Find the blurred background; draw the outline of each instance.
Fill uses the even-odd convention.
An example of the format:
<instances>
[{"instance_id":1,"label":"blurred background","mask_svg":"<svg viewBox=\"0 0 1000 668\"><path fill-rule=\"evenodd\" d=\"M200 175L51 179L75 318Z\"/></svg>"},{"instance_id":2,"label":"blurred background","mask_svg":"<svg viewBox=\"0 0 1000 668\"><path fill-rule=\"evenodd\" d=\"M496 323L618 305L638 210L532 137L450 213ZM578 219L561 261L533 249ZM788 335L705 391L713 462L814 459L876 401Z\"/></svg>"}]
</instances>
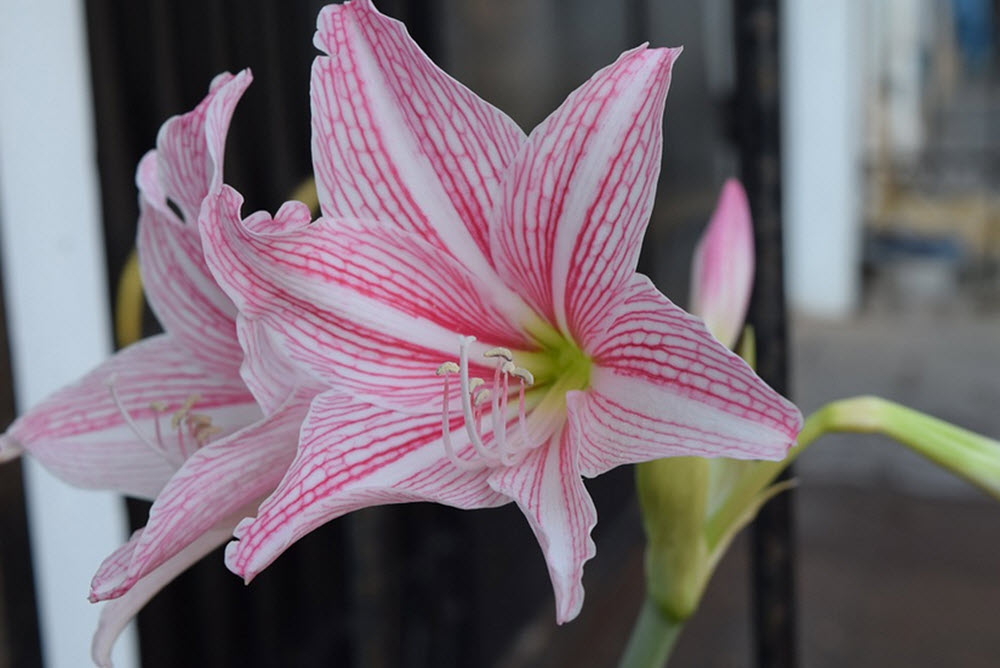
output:
<instances>
[{"instance_id":1,"label":"blurred background","mask_svg":"<svg viewBox=\"0 0 1000 668\"><path fill-rule=\"evenodd\" d=\"M413 36L441 66L530 130L588 76L637 43L683 47L667 102L663 170L641 266L674 301L686 303L691 250L714 206L719 187L731 175L780 184L789 336L789 391L805 414L833 398L876 393L993 437L1000 437L1000 7L996 0L789 0L777 3L730 0L383 0L380 9L404 20ZM34 338L59 327L27 323L21 303L46 303L45 288L80 301L78 275L35 257L41 277L26 279L18 235L26 228L92 229L99 250L88 265L98 284L91 309L106 347L116 279L133 244L137 211L133 171L164 119L194 107L217 72L252 67L256 79L238 110L227 148L227 179L247 196L246 211L277 208L310 174L308 84L317 2L116 0L0 1L0 191L9 343L0 400L8 418L40 397L22 388L35 371L24 361ZM168 587L138 618L138 648L126 646L121 666L613 666L641 601L641 536L629 469L587 483L599 508L598 555L586 568L587 605L578 621L557 629L544 560L516 508L466 513L428 506L375 509L343 518L300 542L246 589L214 554ZM1000 507L887 440L828 436L799 459L793 523L798 653L802 666L995 666L1000 657L995 611L1000 608ZM80 612L91 573L125 528L106 512L70 519L47 515L59 484L37 473L24 496L19 463L0 467L0 666L85 665L93 617ZM723 563L671 666L752 666L749 548L741 537ZM741 164L748 109L737 89L743 58L737 35L745 27L774 36L777 56L757 88L777 95L781 149L771 163ZM88 208L57 202L68 194L12 157L31 114L47 116L51 108L71 114L84 139L67 182L93 190ZM58 541L72 523L95 527L106 519L112 539L85 558L82 544L43 543L48 526ZM16 106L53 77L73 75L76 88L57 87L54 105L22 111ZM32 187L62 213L47 217L13 205ZM33 578L44 581L76 559L83 575L35 592ZM128 502L132 528L142 524L149 505ZM67 234L51 240L58 252L88 243ZM48 349L76 349L73 333ZM43 131L31 151L52 136Z\"/></svg>"}]
</instances>

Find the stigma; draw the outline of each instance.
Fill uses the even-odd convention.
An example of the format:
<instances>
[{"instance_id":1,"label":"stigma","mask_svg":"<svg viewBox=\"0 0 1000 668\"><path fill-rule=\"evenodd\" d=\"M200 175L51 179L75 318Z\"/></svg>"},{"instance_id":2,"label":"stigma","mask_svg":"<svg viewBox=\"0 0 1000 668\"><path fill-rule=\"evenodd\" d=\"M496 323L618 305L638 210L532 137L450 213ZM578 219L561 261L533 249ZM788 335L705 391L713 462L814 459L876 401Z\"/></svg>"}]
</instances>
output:
<instances>
[{"instance_id":1,"label":"stigma","mask_svg":"<svg viewBox=\"0 0 1000 668\"><path fill-rule=\"evenodd\" d=\"M531 372L514 364L514 358L510 349L499 347L490 349L483 354L484 359L496 361L491 386L485 378L469 377L469 347L476 339L471 336L462 336L459 342L459 362L447 361L439 366L436 373L444 378L442 417L442 439L447 457L457 467L463 470L473 470L488 467L507 466L517 463L531 447L527 437L525 401L525 390L535 382ZM452 441L450 410L450 377L453 373L459 375L461 401L465 432L475 454L470 458L460 458ZM508 434L509 399L513 389L517 395L518 430L516 434ZM488 445L483 438L483 417L489 411L492 440Z\"/></svg>"},{"instance_id":2,"label":"stigma","mask_svg":"<svg viewBox=\"0 0 1000 668\"><path fill-rule=\"evenodd\" d=\"M194 408L201 398L198 394L189 395L182 404L173 409L165 401L154 401L149 404L149 409L153 414L154 433L152 437L143 433L124 405L115 386L116 376L112 374L107 383L113 402L128 427L141 442L172 464L179 465L223 430L214 425L211 417L203 413L194 412ZM168 417L175 444L168 445L160 423L162 417Z\"/></svg>"}]
</instances>

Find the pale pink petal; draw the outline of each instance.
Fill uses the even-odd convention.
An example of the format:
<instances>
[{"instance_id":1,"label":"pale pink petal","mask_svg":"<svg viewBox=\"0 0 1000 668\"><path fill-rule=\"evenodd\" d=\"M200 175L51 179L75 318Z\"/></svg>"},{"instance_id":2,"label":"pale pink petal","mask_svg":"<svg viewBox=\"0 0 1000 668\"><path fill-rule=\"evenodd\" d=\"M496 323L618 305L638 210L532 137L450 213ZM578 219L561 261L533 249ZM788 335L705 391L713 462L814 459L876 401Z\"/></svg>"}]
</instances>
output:
<instances>
[{"instance_id":1,"label":"pale pink petal","mask_svg":"<svg viewBox=\"0 0 1000 668\"><path fill-rule=\"evenodd\" d=\"M211 132L215 139L221 137L223 142L228 131L229 122L236 105L251 82L253 77L248 69L234 76L228 73L217 76L211 85L209 95L191 112L168 120L162 127L157 138L157 152L164 195L174 201L184 215L186 223L195 226L204 199L221 180L222 168L221 152L210 158L208 133ZM213 115L212 125L209 129L209 114Z\"/></svg>"},{"instance_id":2,"label":"pale pink petal","mask_svg":"<svg viewBox=\"0 0 1000 668\"><path fill-rule=\"evenodd\" d=\"M510 119L443 72L421 52L401 24L378 13L368 0L357 1L326 7L320 14L314 43L330 56L316 58L312 74L313 156L321 206L325 216L382 219L419 234L435 247L446 249L475 271L488 271L488 219L503 172L525 137Z\"/></svg>"},{"instance_id":3,"label":"pale pink petal","mask_svg":"<svg viewBox=\"0 0 1000 668\"><path fill-rule=\"evenodd\" d=\"M721 345L705 328L702 322L673 305L643 276L636 276L629 289L619 294L621 305L611 316L608 330L588 343L586 350L593 360L588 390L567 394L568 416L576 437L580 438L580 465L584 476L594 476L618 465L677 455L717 456L764 459L783 459L801 427L801 414L795 406L768 387L740 358Z\"/></svg>"},{"instance_id":4,"label":"pale pink petal","mask_svg":"<svg viewBox=\"0 0 1000 668\"><path fill-rule=\"evenodd\" d=\"M346 395L332 391L316 398L302 430L299 453L280 486L261 507L256 518L243 520L234 532L238 541L227 546L226 563L229 568L249 581L298 539L326 522L352 511L367 506L420 501L432 501L461 508L495 507L508 501L487 484L488 470L462 471L448 460L441 438L442 420L440 415L410 416L360 403ZM453 421L455 443L463 443L460 416ZM460 449L459 456L468 457L467 446Z\"/></svg>"},{"instance_id":5,"label":"pale pink petal","mask_svg":"<svg viewBox=\"0 0 1000 668\"><path fill-rule=\"evenodd\" d=\"M695 250L691 280L691 312L704 320L709 330L717 339L730 348L734 346L742 330L751 294L754 271L754 255L753 232L748 201L742 185L736 179L730 179L724 185L715 211Z\"/></svg>"},{"instance_id":6,"label":"pale pink petal","mask_svg":"<svg viewBox=\"0 0 1000 668\"><path fill-rule=\"evenodd\" d=\"M111 489L142 498L152 498L198 445L195 440L172 428L170 415L195 397L191 412L208 415L224 435L259 419L260 411L238 376L212 376L168 335L160 335L126 348L74 383L58 391L17 419L3 436L5 443L30 453L56 475L74 485L87 488ZM113 398L112 387L120 400L120 407Z\"/></svg>"},{"instance_id":7,"label":"pale pink petal","mask_svg":"<svg viewBox=\"0 0 1000 668\"><path fill-rule=\"evenodd\" d=\"M493 258L504 281L573 339L581 340L601 326L618 288L624 285L635 270L642 238L651 210L660 162L662 139L662 115L672 65L680 50L638 48L627 52L572 93L562 105L533 131L505 176L502 202L494 217L491 235Z\"/></svg>"},{"instance_id":8,"label":"pale pink petal","mask_svg":"<svg viewBox=\"0 0 1000 668\"><path fill-rule=\"evenodd\" d=\"M93 638L91 649L92 660L101 668L111 668L111 653L114 643L125 627L150 599L177 576L225 541L231 536L236 519L230 518L204 533L186 547L139 581L125 594L121 597L103 604L97 629Z\"/></svg>"},{"instance_id":9,"label":"pale pink petal","mask_svg":"<svg viewBox=\"0 0 1000 668\"><path fill-rule=\"evenodd\" d=\"M442 380L433 373L442 362L457 358L459 334L476 334L484 346L535 347L517 321L533 317L522 305L519 317L509 316L491 300L491 287L415 235L378 222L320 219L311 225L295 229L277 224L279 234L252 232L268 227L254 215L252 226L240 221L241 196L225 186L211 206L207 206L201 219L207 259L214 275L247 319L263 321L286 356L324 382L340 385L384 405L415 409L439 407Z\"/></svg>"},{"instance_id":10,"label":"pale pink petal","mask_svg":"<svg viewBox=\"0 0 1000 668\"><path fill-rule=\"evenodd\" d=\"M578 467L576 445L565 429L552 437L550 442L535 449L518 465L495 471L489 482L496 490L513 499L525 515L543 551L555 593L557 623L565 623L576 617L582 607L584 596L582 581L584 563L595 555L596 547L589 534L597 522L596 508L582 481Z\"/></svg>"},{"instance_id":11,"label":"pale pink petal","mask_svg":"<svg viewBox=\"0 0 1000 668\"><path fill-rule=\"evenodd\" d=\"M270 415L279 409L295 388L308 383L308 378L288 362L285 356L273 342L268 331L260 321L238 316L237 323L238 340L245 355L240 371L241 376L265 415Z\"/></svg>"},{"instance_id":12,"label":"pale pink petal","mask_svg":"<svg viewBox=\"0 0 1000 668\"><path fill-rule=\"evenodd\" d=\"M291 397L272 415L225 438L211 442L189 458L157 497L150 511L147 525L127 553L111 555L92 582L91 601L118 597L130 589L136 582L179 552L225 518L248 506L253 508L276 487L295 455L300 427L308 409L311 394L303 393Z\"/></svg>"},{"instance_id":13,"label":"pale pink petal","mask_svg":"<svg viewBox=\"0 0 1000 668\"><path fill-rule=\"evenodd\" d=\"M150 304L164 328L210 367L222 371L235 370L243 358L235 339L235 308L218 287L206 267L198 234L197 216L214 180L222 179L209 158L206 135L206 118L211 111L225 120L215 122L216 130L224 138L233 109L252 79L246 70L236 76L225 74L217 77L208 96L192 112L170 119L160 130L157 150L147 154L140 163L136 177L140 192L140 217L137 243L145 288Z\"/></svg>"},{"instance_id":14,"label":"pale pink petal","mask_svg":"<svg viewBox=\"0 0 1000 668\"><path fill-rule=\"evenodd\" d=\"M243 356L235 337L236 309L212 278L204 261L197 225L178 224L142 196L140 200L140 217L137 242L144 288L152 309L165 330L171 333L180 344L218 373L236 373ZM145 181L156 177L149 172L156 167L155 153L150 152L140 164L138 178L141 190Z\"/></svg>"}]
</instances>

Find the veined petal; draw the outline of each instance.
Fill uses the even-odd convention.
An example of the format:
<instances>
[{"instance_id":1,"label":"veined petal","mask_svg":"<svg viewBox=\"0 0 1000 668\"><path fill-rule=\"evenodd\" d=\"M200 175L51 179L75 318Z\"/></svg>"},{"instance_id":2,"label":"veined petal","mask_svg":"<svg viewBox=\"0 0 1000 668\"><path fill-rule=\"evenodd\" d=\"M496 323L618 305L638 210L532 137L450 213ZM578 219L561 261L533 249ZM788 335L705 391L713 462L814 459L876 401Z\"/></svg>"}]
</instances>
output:
<instances>
[{"instance_id":1,"label":"veined petal","mask_svg":"<svg viewBox=\"0 0 1000 668\"><path fill-rule=\"evenodd\" d=\"M330 56L316 58L312 74L313 156L322 211L326 216L368 218L389 221L420 236L484 276L490 273L487 222L503 171L525 139L522 131L505 115L439 69L410 38L402 24L379 14L368 0L357 0L321 10L314 44Z\"/></svg>"},{"instance_id":2,"label":"veined petal","mask_svg":"<svg viewBox=\"0 0 1000 668\"><path fill-rule=\"evenodd\" d=\"M594 556L596 548L590 534L597 521L596 508L582 481L577 464L577 447L568 429L563 429L547 444L535 449L520 464L494 472L489 481L493 488L514 500L525 515L543 551L555 593L557 623L564 623L576 617L582 607L584 596L582 577L584 563Z\"/></svg>"},{"instance_id":3,"label":"veined petal","mask_svg":"<svg viewBox=\"0 0 1000 668\"><path fill-rule=\"evenodd\" d=\"M154 595L181 573L228 539L231 535L236 519L230 518L202 534L198 538L139 581L124 595L103 605L97 629L93 638L91 649L91 656L96 665L102 668L111 668L110 654L115 641L128 623ZM131 540L136 541L142 533L138 532Z\"/></svg>"},{"instance_id":4,"label":"veined petal","mask_svg":"<svg viewBox=\"0 0 1000 668\"><path fill-rule=\"evenodd\" d=\"M144 184L155 179L156 155L150 151L140 163L137 178L143 196L140 200L140 215L137 242L144 287L152 309L163 327L184 347L219 373L234 373L239 367L243 356L235 337L236 309L212 278L204 261L197 225L180 223L151 204L146 198Z\"/></svg>"},{"instance_id":5,"label":"veined petal","mask_svg":"<svg viewBox=\"0 0 1000 668\"><path fill-rule=\"evenodd\" d=\"M214 105L224 109L225 123L215 129L225 137L233 110L252 80L250 70L245 70L236 75L224 73L216 77L210 85L210 92L195 109L188 113L171 118L161 128L157 138L157 155L163 195L172 200L183 213L186 223L194 226L200 211L202 203L214 182L221 178L222 160L211 161L209 157L206 139L206 118L210 107Z\"/></svg>"},{"instance_id":6,"label":"veined petal","mask_svg":"<svg viewBox=\"0 0 1000 668\"><path fill-rule=\"evenodd\" d=\"M754 255L753 232L748 201L742 185L736 179L730 179L724 185L715 211L695 250L693 261L691 283L691 312L704 320L710 332L728 348L732 348L741 333L751 295L754 271Z\"/></svg>"},{"instance_id":7,"label":"veined petal","mask_svg":"<svg viewBox=\"0 0 1000 668\"><path fill-rule=\"evenodd\" d=\"M308 384L308 378L289 362L272 340L268 330L259 320L247 318L241 315L237 319L238 340L245 355L240 371L240 375L266 416L271 415L281 407L296 387Z\"/></svg>"},{"instance_id":8,"label":"veined petal","mask_svg":"<svg viewBox=\"0 0 1000 668\"><path fill-rule=\"evenodd\" d=\"M294 457L298 440L299 429L308 409L311 393L304 392L289 398L280 409L268 417L228 436L210 443L189 458L157 497L151 509L146 527L125 554L115 553L103 564L91 586L91 601L120 597L137 582L193 542L223 519L247 507L255 509L259 502L275 489Z\"/></svg>"},{"instance_id":9,"label":"veined petal","mask_svg":"<svg viewBox=\"0 0 1000 668\"><path fill-rule=\"evenodd\" d=\"M639 48L628 51L573 92L557 110L531 133L504 178L502 199L491 226L492 256L504 281L571 337L581 341L598 328L614 303L614 295L633 273L652 206L662 147L662 115L672 65L680 50Z\"/></svg>"},{"instance_id":10,"label":"veined petal","mask_svg":"<svg viewBox=\"0 0 1000 668\"><path fill-rule=\"evenodd\" d=\"M140 213L138 247L145 288L150 304L164 328L211 368L226 370L237 368L243 357L234 337L235 308L218 287L206 267L198 234L197 219L203 201L208 194L213 180L221 181L221 147L215 161L209 159L206 135L206 120L211 110L216 118L215 131L224 139L233 110L251 80L249 72L245 71L236 76L224 74L216 78L209 94L193 111L169 120L160 131L157 150L147 154L140 163L136 177L140 192ZM183 220L171 208L171 203L180 211Z\"/></svg>"},{"instance_id":11,"label":"veined petal","mask_svg":"<svg viewBox=\"0 0 1000 668\"><path fill-rule=\"evenodd\" d=\"M205 369L168 335L160 335L124 349L73 384L52 395L17 419L3 436L4 443L26 450L59 477L79 487L111 489L142 498L153 498L184 461L198 446L171 427L171 414L195 399L191 411L210 415L213 425L227 434L257 419L261 413L238 376L210 376Z\"/></svg>"},{"instance_id":12,"label":"veined petal","mask_svg":"<svg viewBox=\"0 0 1000 668\"><path fill-rule=\"evenodd\" d=\"M461 508L495 507L508 501L487 484L489 469L463 472L448 460L441 438L442 420L440 416L410 416L360 403L347 395L332 391L316 397L302 430L299 453L284 479L271 497L261 505L257 517L240 522L234 534L238 540L226 548L226 563L229 568L249 581L294 542L320 525L349 512L366 506L419 501L432 501ZM454 425L456 444L461 433L460 419L456 419ZM466 457L467 445L458 455Z\"/></svg>"},{"instance_id":13,"label":"veined petal","mask_svg":"<svg viewBox=\"0 0 1000 668\"><path fill-rule=\"evenodd\" d=\"M276 225L281 231L270 235L259 232L268 226L256 219L252 225L240 221L241 196L226 186L201 218L207 260L220 284L238 306L243 317L264 321L277 348L317 378L361 393L380 405L438 410L442 382L433 373L441 362L457 357L459 335L475 332L485 345L523 348L532 345L517 323L531 316L525 307L515 320L492 302L488 285L414 234L375 222L321 219L308 226L292 229Z\"/></svg>"},{"instance_id":14,"label":"veined petal","mask_svg":"<svg viewBox=\"0 0 1000 668\"><path fill-rule=\"evenodd\" d=\"M780 460L792 445L803 421L797 408L770 388L739 358L708 333L701 321L673 305L643 276L637 275L629 288L618 295L621 306L611 315L609 329L588 343L587 350L593 360L588 390L567 394L569 421L580 439L580 464L582 473L590 478L621 464L678 455L717 456Z\"/></svg>"}]
</instances>

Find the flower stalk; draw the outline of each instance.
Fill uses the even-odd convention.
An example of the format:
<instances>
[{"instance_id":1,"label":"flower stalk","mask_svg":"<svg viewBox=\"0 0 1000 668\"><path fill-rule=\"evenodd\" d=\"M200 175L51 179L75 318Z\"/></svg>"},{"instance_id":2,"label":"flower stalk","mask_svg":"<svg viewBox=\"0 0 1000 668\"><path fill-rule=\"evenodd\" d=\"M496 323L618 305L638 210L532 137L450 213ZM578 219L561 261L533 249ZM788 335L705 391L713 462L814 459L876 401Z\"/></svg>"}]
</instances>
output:
<instances>
[{"instance_id":1,"label":"flower stalk","mask_svg":"<svg viewBox=\"0 0 1000 668\"><path fill-rule=\"evenodd\" d=\"M712 510L709 474L722 460L679 458L646 463L637 467L637 483L648 542L646 561L648 595L620 665L624 668L664 666L683 624L694 612L712 572L734 536L751 521L765 501L788 487L789 483L774 483L780 473L821 436L831 433L879 434L889 437L1000 500L1000 442L888 400L872 396L861 396L830 402L806 418L795 446L783 461L730 462L739 467L721 502Z\"/></svg>"}]
</instances>

